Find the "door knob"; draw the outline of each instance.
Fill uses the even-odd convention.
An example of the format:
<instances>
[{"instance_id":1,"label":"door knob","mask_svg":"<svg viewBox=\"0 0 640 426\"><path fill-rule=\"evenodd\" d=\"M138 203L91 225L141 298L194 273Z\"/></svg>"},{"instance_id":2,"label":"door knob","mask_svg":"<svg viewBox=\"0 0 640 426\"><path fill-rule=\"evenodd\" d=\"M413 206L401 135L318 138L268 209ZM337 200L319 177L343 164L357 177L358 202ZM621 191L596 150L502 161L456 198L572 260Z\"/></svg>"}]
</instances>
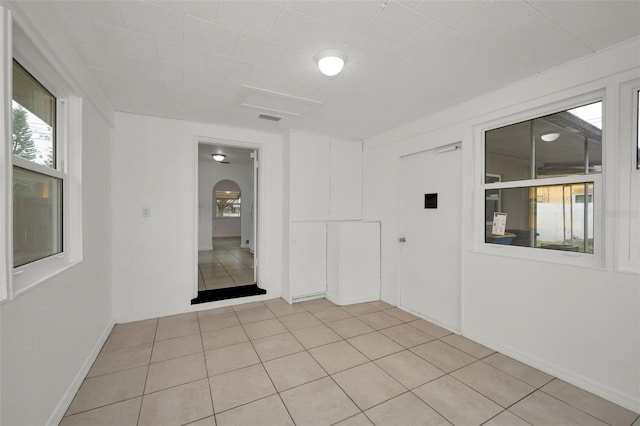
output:
<instances>
[{"instance_id":1,"label":"door knob","mask_svg":"<svg viewBox=\"0 0 640 426\"><path fill-rule=\"evenodd\" d=\"M400 237L399 240L399 242L403 243L406 242L406 238L404 237Z\"/></svg>"}]
</instances>

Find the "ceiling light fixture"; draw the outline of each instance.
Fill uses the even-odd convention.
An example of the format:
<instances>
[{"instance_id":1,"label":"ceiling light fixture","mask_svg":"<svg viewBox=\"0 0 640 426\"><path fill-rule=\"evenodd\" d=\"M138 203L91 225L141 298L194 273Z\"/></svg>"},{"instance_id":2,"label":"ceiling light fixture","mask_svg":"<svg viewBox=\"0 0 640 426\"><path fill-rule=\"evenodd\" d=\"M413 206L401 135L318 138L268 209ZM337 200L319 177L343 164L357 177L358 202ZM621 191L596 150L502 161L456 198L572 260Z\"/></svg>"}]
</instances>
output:
<instances>
[{"instance_id":1,"label":"ceiling light fixture","mask_svg":"<svg viewBox=\"0 0 640 426\"><path fill-rule=\"evenodd\" d=\"M335 76L341 72L343 68L346 61L346 55L340 51L334 50L327 50L317 54L315 58L318 67L323 74L327 76Z\"/></svg>"},{"instance_id":2,"label":"ceiling light fixture","mask_svg":"<svg viewBox=\"0 0 640 426\"><path fill-rule=\"evenodd\" d=\"M218 162L222 162L226 157L226 155L222 154L211 154L211 155L214 160Z\"/></svg>"},{"instance_id":3,"label":"ceiling light fixture","mask_svg":"<svg viewBox=\"0 0 640 426\"><path fill-rule=\"evenodd\" d=\"M559 133L549 133L541 135L541 139L545 142L552 142L558 139L560 135Z\"/></svg>"}]
</instances>

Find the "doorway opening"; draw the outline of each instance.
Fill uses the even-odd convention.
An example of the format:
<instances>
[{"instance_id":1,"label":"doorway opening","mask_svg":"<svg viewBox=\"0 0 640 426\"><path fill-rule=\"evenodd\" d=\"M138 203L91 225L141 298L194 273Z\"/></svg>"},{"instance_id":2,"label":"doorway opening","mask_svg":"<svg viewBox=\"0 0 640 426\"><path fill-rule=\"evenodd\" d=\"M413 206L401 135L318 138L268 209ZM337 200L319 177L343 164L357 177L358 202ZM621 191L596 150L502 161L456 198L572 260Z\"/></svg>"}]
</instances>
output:
<instances>
[{"instance_id":1,"label":"doorway opening","mask_svg":"<svg viewBox=\"0 0 640 426\"><path fill-rule=\"evenodd\" d=\"M257 219L257 150L227 145L199 142L198 147L198 251L197 262L198 290L197 297L191 300L193 304L266 293L257 284L257 246L256 241Z\"/></svg>"}]
</instances>

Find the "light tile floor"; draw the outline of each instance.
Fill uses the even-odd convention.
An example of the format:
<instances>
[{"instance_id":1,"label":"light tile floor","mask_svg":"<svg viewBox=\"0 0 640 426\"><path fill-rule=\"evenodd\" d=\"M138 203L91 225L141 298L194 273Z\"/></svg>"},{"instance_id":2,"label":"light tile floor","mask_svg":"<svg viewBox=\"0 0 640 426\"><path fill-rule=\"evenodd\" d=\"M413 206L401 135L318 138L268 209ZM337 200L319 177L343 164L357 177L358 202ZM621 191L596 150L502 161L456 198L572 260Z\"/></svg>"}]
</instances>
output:
<instances>
[{"instance_id":1,"label":"light tile floor","mask_svg":"<svg viewBox=\"0 0 640 426\"><path fill-rule=\"evenodd\" d=\"M240 248L240 237L225 237L223 238L213 238L213 251L200 251L198 254L198 283L199 291L216 289L253 284L255 283L254 276L254 258L248 249Z\"/></svg>"},{"instance_id":2,"label":"light tile floor","mask_svg":"<svg viewBox=\"0 0 640 426\"><path fill-rule=\"evenodd\" d=\"M452 425L581 425L640 425L637 414L385 303L373 302L341 307L321 299L290 305L281 299L269 300L119 325L115 327L62 420L61 425L192 425L196 426L233 425Z\"/></svg>"}]
</instances>

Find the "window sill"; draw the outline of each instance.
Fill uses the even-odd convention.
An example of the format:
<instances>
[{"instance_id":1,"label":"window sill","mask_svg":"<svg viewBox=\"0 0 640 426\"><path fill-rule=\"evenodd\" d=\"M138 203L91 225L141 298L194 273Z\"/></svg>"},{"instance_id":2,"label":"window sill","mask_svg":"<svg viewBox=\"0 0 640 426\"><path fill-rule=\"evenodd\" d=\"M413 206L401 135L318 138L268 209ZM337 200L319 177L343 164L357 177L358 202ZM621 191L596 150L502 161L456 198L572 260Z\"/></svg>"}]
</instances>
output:
<instances>
[{"instance_id":1,"label":"window sill","mask_svg":"<svg viewBox=\"0 0 640 426\"><path fill-rule=\"evenodd\" d=\"M534 248L494 244L481 243L470 252L477 254L503 257L532 262L557 264L563 266L584 268L601 271L606 271L603 259L601 255L566 251L538 249Z\"/></svg>"},{"instance_id":2,"label":"window sill","mask_svg":"<svg viewBox=\"0 0 640 426\"><path fill-rule=\"evenodd\" d=\"M24 266L13 269L12 294L6 301L19 297L49 280L81 263L82 259L76 260L71 259L67 256L63 255L62 257L58 256L52 256L32 263Z\"/></svg>"}]
</instances>

